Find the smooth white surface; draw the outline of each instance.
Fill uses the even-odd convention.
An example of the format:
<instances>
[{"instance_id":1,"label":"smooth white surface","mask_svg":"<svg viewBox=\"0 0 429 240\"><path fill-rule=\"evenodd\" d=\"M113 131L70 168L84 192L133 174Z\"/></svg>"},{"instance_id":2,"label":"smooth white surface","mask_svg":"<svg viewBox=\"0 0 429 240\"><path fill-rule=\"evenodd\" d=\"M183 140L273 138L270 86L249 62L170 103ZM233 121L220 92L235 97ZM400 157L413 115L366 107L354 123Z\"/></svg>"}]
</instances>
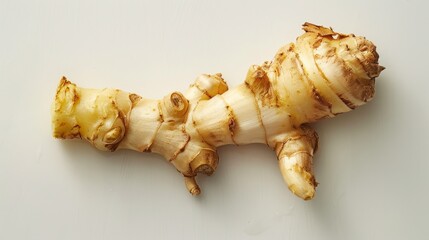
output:
<instances>
[{"instance_id":1,"label":"smooth white surface","mask_svg":"<svg viewBox=\"0 0 429 240\"><path fill-rule=\"evenodd\" d=\"M162 1L10 1L0 0L0 101L2 113L0 119L0 239L425 239L429 234L427 223L429 213L428 140L428 57L428 5L422 1L316 1L304 3L300 1ZM219 149L220 164L214 176L198 178L204 194L196 198L190 196L186 190L181 176L159 156L126 151L111 153L100 152L79 141L59 141L51 137L49 108L59 79L63 75L82 86L95 88L114 87L137 92L146 97L159 98L174 90L184 91L198 74L222 72L230 87L242 82L249 66L271 59L279 48L301 34L300 25L306 21L331 26L338 31L363 35L377 44L381 64L387 68L377 81L377 96L371 103L355 111L314 125L320 136L320 149L316 156L316 176L320 185L314 200L305 202L293 196L283 183L274 153L261 144L239 147L230 146Z\"/></svg>"}]
</instances>

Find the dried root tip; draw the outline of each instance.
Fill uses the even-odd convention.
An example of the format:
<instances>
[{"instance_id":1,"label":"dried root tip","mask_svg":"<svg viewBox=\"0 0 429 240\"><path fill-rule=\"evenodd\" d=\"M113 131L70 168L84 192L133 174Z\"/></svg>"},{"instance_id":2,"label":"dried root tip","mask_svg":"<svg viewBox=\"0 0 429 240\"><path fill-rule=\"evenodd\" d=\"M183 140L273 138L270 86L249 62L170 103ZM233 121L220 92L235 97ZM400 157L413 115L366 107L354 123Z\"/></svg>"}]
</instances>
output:
<instances>
[{"instance_id":1,"label":"dried root tip","mask_svg":"<svg viewBox=\"0 0 429 240\"><path fill-rule=\"evenodd\" d=\"M185 176L184 178L186 187L191 194L191 195L195 196L200 194L201 192L201 191L197 183L196 182L194 177L187 177Z\"/></svg>"},{"instance_id":2,"label":"dried root tip","mask_svg":"<svg viewBox=\"0 0 429 240\"><path fill-rule=\"evenodd\" d=\"M179 117L184 116L187 112L189 103L187 99L179 92L174 92L164 97L164 104L169 114L174 117Z\"/></svg>"},{"instance_id":3,"label":"dried root tip","mask_svg":"<svg viewBox=\"0 0 429 240\"><path fill-rule=\"evenodd\" d=\"M201 173L205 174L209 176L214 173L217 167L218 162L218 158L217 153L211 150L204 149L200 151L200 152L190 163L190 167L192 171L192 172L196 174Z\"/></svg>"},{"instance_id":4,"label":"dried root tip","mask_svg":"<svg viewBox=\"0 0 429 240\"><path fill-rule=\"evenodd\" d=\"M349 35L335 32L332 28L328 28L310 23L307 22L303 24L303 29L305 32L309 32L316 33L320 36L324 37L331 36L334 38L341 37L353 36L353 34Z\"/></svg>"}]
</instances>

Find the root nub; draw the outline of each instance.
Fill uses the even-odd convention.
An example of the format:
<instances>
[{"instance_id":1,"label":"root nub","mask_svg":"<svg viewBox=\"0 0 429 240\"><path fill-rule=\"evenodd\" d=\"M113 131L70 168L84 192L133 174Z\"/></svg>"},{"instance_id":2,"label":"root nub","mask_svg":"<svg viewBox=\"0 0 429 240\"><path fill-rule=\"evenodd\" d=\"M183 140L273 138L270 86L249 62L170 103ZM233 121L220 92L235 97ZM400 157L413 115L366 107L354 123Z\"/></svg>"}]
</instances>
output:
<instances>
[{"instance_id":1,"label":"root nub","mask_svg":"<svg viewBox=\"0 0 429 240\"><path fill-rule=\"evenodd\" d=\"M201 192L201 191L197 183L196 182L194 177L187 177L185 176L184 178L186 187L191 194L191 195L196 196L200 194Z\"/></svg>"},{"instance_id":2,"label":"root nub","mask_svg":"<svg viewBox=\"0 0 429 240\"><path fill-rule=\"evenodd\" d=\"M215 151L204 149L200 151L200 153L191 161L190 165L192 172L196 174L201 173L202 173L209 176L214 173L217 167L218 161L218 157Z\"/></svg>"},{"instance_id":3,"label":"root nub","mask_svg":"<svg viewBox=\"0 0 429 240\"><path fill-rule=\"evenodd\" d=\"M180 117L185 115L188 109L189 102L188 101L180 92L174 92L169 95L167 95L164 99L164 104L167 110L170 115L176 117Z\"/></svg>"}]
</instances>

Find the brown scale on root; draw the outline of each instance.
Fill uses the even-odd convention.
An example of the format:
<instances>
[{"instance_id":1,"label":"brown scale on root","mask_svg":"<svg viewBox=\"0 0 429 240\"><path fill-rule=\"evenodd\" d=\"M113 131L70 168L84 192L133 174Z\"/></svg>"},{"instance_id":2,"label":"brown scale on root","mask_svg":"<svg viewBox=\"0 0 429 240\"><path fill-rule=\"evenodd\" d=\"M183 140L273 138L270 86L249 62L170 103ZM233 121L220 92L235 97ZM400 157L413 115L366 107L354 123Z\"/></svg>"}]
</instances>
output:
<instances>
[{"instance_id":1,"label":"brown scale on root","mask_svg":"<svg viewBox=\"0 0 429 240\"><path fill-rule=\"evenodd\" d=\"M210 175L214 173L219 161L216 148L223 145L232 144L239 145L253 143L268 144L276 153L281 173L290 190L295 194L305 200L313 198L317 184L313 172L313 157L318 145L317 133L307 124L323 118L333 117L361 106L373 98L375 90L375 79L384 68L378 64L378 56L374 44L364 38L349 34L337 33L331 29L305 22L303 26L304 32L296 41L281 48L271 62L264 62L261 66L255 65L250 67L243 84L229 90L221 74L199 76L185 93L174 92L159 100L147 99L135 94L113 89L92 89L80 88L63 77L60 81L52 108L53 135L57 138L82 138L101 150L131 149L142 152L146 151L160 154L170 162L184 177L185 186L192 195L199 195L201 190L196 181L197 174Z\"/></svg>"}]
</instances>

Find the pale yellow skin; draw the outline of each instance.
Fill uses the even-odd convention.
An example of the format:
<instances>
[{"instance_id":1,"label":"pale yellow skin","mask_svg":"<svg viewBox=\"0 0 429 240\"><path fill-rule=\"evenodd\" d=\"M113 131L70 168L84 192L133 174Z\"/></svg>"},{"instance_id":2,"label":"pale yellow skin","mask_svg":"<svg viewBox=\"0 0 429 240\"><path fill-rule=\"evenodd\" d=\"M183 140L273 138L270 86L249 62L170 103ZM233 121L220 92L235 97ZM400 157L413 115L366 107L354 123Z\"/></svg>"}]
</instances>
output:
<instances>
[{"instance_id":1,"label":"pale yellow skin","mask_svg":"<svg viewBox=\"0 0 429 240\"><path fill-rule=\"evenodd\" d=\"M101 150L131 149L142 152L148 151L160 154L173 164L184 177L187 189L194 195L200 194L200 189L195 180L197 173L212 174L218 165L217 147L229 144L263 143L275 150L278 157L280 170L290 190L298 196L306 200L314 197L316 184L312 167L313 155L317 147L317 134L306 124L349 111L373 98L375 79L383 69L378 63L378 56L372 43L361 37L336 33L331 29L307 23L303 27L306 32L293 43L286 45L279 50L272 62L266 62L261 66L251 66L244 83L229 90L220 74L200 76L185 93L174 92L159 100L146 99L120 90L108 89L101 90L80 88L63 78L59 85L52 110L53 133L56 138L83 138Z\"/></svg>"}]
</instances>

